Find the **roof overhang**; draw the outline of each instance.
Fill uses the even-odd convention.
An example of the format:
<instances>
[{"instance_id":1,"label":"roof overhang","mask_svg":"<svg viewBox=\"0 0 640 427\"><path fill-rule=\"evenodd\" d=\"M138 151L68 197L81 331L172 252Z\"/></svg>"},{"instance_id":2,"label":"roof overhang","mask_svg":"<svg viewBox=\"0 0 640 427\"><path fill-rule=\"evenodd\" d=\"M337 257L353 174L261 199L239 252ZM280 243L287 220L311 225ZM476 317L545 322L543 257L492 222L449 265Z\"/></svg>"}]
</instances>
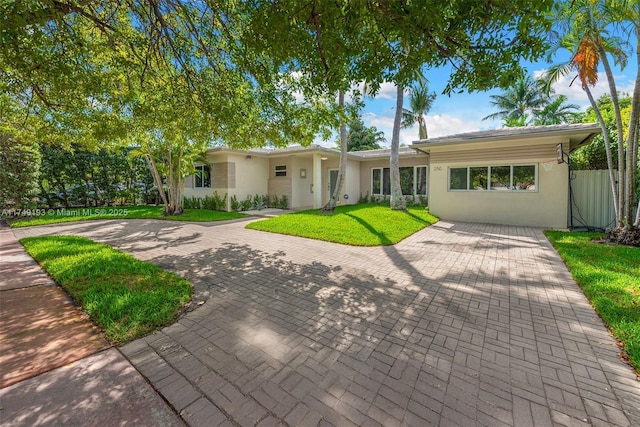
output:
<instances>
[{"instance_id":1,"label":"roof overhang","mask_svg":"<svg viewBox=\"0 0 640 427\"><path fill-rule=\"evenodd\" d=\"M599 125L594 123L587 124L574 124L505 128L465 133L446 136L425 140L415 141L410 147L418 151L429 153L434 149L441 151L448 149L468 149L470 145L480 146L489 144L501 146L516 144L521 145L528 141L543 139L569 143L570 152L583 145L590 143L593 138L602 132Z\"/></svg>"}]
</instances>

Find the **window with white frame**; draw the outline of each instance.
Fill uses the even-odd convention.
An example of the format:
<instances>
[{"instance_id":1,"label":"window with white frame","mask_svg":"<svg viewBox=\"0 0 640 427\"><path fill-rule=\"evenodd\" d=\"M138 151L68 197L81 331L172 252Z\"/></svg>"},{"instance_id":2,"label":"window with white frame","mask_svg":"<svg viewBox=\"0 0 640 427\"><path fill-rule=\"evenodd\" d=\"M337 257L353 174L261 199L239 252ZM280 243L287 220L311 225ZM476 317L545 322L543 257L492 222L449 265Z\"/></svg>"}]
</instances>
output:
<instances>
[{"instance_id":1,"label":"window with white frame","mask_svg":"<svg viewBox=\"0 0 640 427\"><path fill-rule=\"evenodd\" d=\"M500 191L523 192L536 192L538 188L538 170L537 165L498 165L492 166L454 167L449 168L449 176L448 191Z\"/></svg>"},{"instance_id":2,"label":"window with white frame","mask_svg":"<svg viewBox=\"0 0 640 427\"><path fill-rule=\"evenodd\" d=\"M286 177L287 173L287 166L285 165L277 165L275 166L274 175L276 177Z\"/></svg>"},{"instance_id":3,"label":"window with white frame","mask_svg":"<svg viewBox=\"0 0 640 427\"><path fill-rule=\"evenodd\" d=\"M195 167L195 179L194 188L211 188L211 170L209 165L200 165Z\"/></svg>"},{"instance_id":4,"label":"window with white frame","mask_svg":"<svg viewBox=\"0 0 640 427\"><path fill-rule=\"evenodd\" d=\"M403 195L427 195L427 166L410 166L408 167L400 167L400 182ZM390 184L390 168L372 168L371 177L371 195L391 195Z\"/></svg>"}]
</instances>

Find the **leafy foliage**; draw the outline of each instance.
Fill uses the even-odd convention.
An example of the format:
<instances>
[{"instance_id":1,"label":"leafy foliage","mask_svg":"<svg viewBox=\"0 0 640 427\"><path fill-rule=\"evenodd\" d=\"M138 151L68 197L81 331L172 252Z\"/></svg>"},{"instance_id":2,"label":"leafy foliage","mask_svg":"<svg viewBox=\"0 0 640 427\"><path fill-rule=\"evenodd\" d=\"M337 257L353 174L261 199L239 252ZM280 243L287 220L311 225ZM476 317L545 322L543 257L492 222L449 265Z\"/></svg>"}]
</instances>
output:
<instances>
[{"instance_id":1,"label":"leafy foliage","mask_svg":"<svg viewBox=\"0 0 640 427\"><path fill-rule=\"evenodd\" d=\"M0 133L0 207L4 207L10 205L19 208L29 205L37 192L39 173L39 168L41 157L37 145L26 141L17 140L14 136L6 133Z\"/></svg>"},{"instance_id":2,"label":"leafy foliage","mask_svg":"<svg viewBox=\"0 0 640 427\"><path fill-rule=\"evenodd\" d=\"M603 135L599 135L594 138L591 144L581 147L571 154L571 164L573 169L580 170L604 170L608 168L604 139ZM604 94L596 101L599 110L605 122L613 159L617 157L618 143L618 137L616 129L616 120L611 98L608 94ZM621 114L623 118L625 136L628 131L628 126L631 109L631 97L625 96L619 99ZM586 123L592 123L597 121L596 114L593 107L589 107L581 117L581 122Z\"/></svg>"},{"instance_id":3,"label":"leafy foliage","mask_svg":"<svg viewBox=\"0 0 640 427\"><path fill-rule=\"evenodd\" d=\"M375 126L369 127L365 125L362 119L359 117L352 120L349 124L347 134L347 151L362 151L379 149L381 148L380 143L386 142L383 131L378 131Z\"/></svg>"},{"instance_id":4,"label":"leafy foliage","mask_svg":"<svg viewBox=\"0 0 640 427\"><path fill-rule=\"evenodd\" d=\"M410 89L410 109L403 108L402 113L402 127L405 128L413 126L417 122L419 126L419 139L427 139L428 135L425 116L430 109L436 97L436 92L429 92L428 86L425 81L421 80Z\"/></svg>"},{"instance_id":5,"label":"leafy foliage","mask_svg":"<svg viewBox=\"0 0 640 427\"><path fill-rule=\"evenodd\" d=\"M491 104L500 110L483 118L483 120L496 119L502 119L504 124L508 127L534 125L539 126L566 123L572 122L579 107L574 104L566 104L567 98L563 95L555 96L550 88L545 87L545 80L536 80L529 75L517 80L514 86L498 95L491 95Z\"/></svg>"},{"instance_id":6,"label":"leafy foliage","mask_svg":"<svg viewBox=\"0 0 640 427\"><path fill-rule=\"evenodd\" d=\"M75 143L69 149L53 144L39 144L42 155L41 176L39 182L40 200L50 208L61 206L68 208L74 206L99 206L119 204L151 203L157 201L158 195L153 179L144 160L131 155L131 149L121 148L89 150Z\"/></svg>"}]
</instances>

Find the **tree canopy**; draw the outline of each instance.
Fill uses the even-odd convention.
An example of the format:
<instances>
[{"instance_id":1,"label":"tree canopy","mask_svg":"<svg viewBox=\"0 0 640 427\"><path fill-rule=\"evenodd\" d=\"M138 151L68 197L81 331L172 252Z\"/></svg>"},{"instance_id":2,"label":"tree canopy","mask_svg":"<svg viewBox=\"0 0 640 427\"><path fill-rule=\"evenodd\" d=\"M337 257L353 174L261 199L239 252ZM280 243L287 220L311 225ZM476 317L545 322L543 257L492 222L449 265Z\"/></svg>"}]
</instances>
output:
<instances>
[{"instance_id":1,"label":"tree canopy","mask_svg":"<svg viewBox=\"0 0 640 427\"><path fill-rule=\"evenodd\" d=\"M348 143L347 150L350 151L360 151L380 149L381 148L380 143L384 143L386 140L382 131L378 131L374 125L370 127L365 125L362 118L359 117L352 120L348 125L347 138Z\"/></svg>"},{"instance_id":2,"label":"tree canopy","mask_svg":"<svg viewBox=\"0 0 640 427\"><path fill-rule=\"evenodd\" d=\"M125 2L91 0L84 2L26 0L0 4L0 76L1 86L0 109L16 112L5 125L34 135L38 140L98 147L108 144L135 144L153 167L158 187L163 180L168 183L166 212L180 213L180 188L194 158L208 145L221 143L238 148L267 145L309 144L318 133L326 135L346 119L344 108L336 102L335 94L364 81L375 92L385 80L408 86L423 67L453 66L446 92L458 89L481 90L496 86L507 87L520 73L520 59L537 60L544 52L549 21L545 18L553 0L497 0L481 4L474 0L439 0L428 2L399 2L394 0L340 3L290 0L275 2L264 0L230 2L223 0L189 2L182 0L133 0Z\"/></svg>"}]
</instances>

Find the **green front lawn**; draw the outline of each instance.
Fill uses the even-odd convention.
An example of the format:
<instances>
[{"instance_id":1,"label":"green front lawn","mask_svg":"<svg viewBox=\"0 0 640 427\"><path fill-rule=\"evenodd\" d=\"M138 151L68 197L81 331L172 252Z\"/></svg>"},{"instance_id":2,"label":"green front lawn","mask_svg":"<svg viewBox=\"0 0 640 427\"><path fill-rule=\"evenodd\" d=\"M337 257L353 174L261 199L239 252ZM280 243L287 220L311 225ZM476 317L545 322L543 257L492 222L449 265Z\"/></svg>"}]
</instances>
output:
<instances>
[{"instance_id":1,"label":"green front lawn","mask_svg":"<svg viewBox=\"0 0 640 427\"><path fill-rule=\"evenodd\" d=\"M248 224L246 228L315 239L357 246L393 245L419 230L439 220L430 214L424 207L411 207L406 211L393 211L389 207L372 205L349 205L337 207L333 214L324 214L315 209L288 214Z\"/></svg>"},{"instance_id":2,"label":"green front lawn","mask_svg":"<svg viewBox=\"0 0 640 427\"><path fill-rule=\"evenodd\" d=\"M129 255L83 237L69 236L46 236L27 238L20 240L27 250L43 267L54 280L64 288L67 292L89 315L93 322L101 328L110 342L115 345L120 345L149 334L154 331L173 322L186 304L190 301L192 288L189 282L172 273L167 272L149 263L140 261Z\"/></svg>"},{"instance_id":3,"label":"green front lawn","mask_svg":"<svg viewBox=\"0 0 640 427\"><path fill-rule=\"evenodd\" d=\"M203 222L227 220L246 217L246 215L235 212L221 212L203 209L186 209L183 215L166 217L162 215L162 206L122 206L120 207L82 208L66 209L38 209L25 211L26 218L10 219L10 227L21 227L90 220L119 219L155 219Z\"/></svg>"},{"instance_id":4,"label":"green front lawn","mask_svg":"<svg viewBox=\"0 0 640 427\"><path fill-rule=\"evenodd\" d=\"M614 335L623 345L632 366L640 373L640 248L598 243L591 239L602 237L602 233L586 233L546 231L545 234L564 260L573 276L581 287L590 302Z\"/></svg>"}]
</instances>

